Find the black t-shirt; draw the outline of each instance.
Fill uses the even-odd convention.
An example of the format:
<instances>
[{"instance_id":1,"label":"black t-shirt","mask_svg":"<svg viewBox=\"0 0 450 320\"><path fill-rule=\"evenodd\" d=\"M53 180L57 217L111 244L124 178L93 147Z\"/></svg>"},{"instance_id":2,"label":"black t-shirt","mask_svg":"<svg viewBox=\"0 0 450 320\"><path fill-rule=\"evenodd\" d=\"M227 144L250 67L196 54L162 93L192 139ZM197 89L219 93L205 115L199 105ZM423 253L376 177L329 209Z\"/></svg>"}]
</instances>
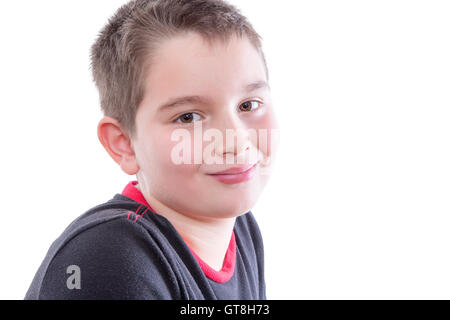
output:
<instances>
[{"instance_id":1,"label":"black t-shirt","mask_svg":"<svg viewBox=\"0 0 450 320\"><path fill-rule=\"evenodd\" d=\"M219 272L211 268L192 251L171 223L164 217L154 212L141 193L135 186L138 181L130 181L121 194L116 194L111 200L90 209L71 223L51 245L26 294L25 299L208 299L266 299L264 273L264 255L262 238L257 224L251 211L237 217L222 268Z\"/></svg>"}]
</instances>

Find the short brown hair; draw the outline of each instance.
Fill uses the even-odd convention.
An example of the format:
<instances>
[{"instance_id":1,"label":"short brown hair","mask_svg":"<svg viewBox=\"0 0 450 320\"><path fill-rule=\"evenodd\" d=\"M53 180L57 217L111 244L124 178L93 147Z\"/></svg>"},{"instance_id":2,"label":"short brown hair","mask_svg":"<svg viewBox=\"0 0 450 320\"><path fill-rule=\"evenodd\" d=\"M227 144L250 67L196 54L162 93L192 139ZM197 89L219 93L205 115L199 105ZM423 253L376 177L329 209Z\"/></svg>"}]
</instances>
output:
<instances>
[{"instance_id":1,"label":"short brown hair","mask_svg":"<svg viewBox=\"0 0 450 320\"><path fill-rule=\"evenodd\" d=\"M265 57L262 48L260 35L255 31L249 21L240 12L237 8L223 0L133 0L119 8L100 32L97 39L91 48L91 67L94 81L99 91L101 108L105 116L114 117L131 138L135 136L135 120L137 109L143 98L146 75L149 71L152 54L162 41L185 32L193 31L198 33L210 44L215 40L227 41L231 35L246 36L262 57L268 81L268 71Z\"/></svg>"}]
</instances>

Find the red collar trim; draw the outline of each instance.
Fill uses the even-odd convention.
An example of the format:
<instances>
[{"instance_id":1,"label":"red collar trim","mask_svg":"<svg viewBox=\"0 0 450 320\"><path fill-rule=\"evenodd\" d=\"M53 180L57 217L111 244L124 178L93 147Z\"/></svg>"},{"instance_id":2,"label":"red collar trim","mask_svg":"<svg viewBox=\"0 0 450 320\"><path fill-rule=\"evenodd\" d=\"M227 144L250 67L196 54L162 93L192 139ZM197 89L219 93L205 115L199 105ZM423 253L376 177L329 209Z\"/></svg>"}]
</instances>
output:
<instances>
[{"instance_id":1,"label":"red collar trim","mask_svg":"<svg viewBox=\"0 0 450 320\"><path fill-rule=\"evenodd\" d=\"M223 283L229 280L232 276L234 272L235 265L236 259L236 244L234 230L233 230L224 261L222 269L220 271L216 271L205 262L186 244L191 251L195 258L199 264L202 270L207 277L216 282ZM135 187L138 181L134 181L130 181L125 187L122 192L122 196L123 195L130 198L135 201L148 207L152 211L156 213L151 207L146 200L140 191Z\"/></svg>"},{"instance_id":2,"label":"red collar trim","mask_svg":"<svg viewBox=\"0 0 450 320\"><path fill-rule=\"evenodd\" d=\"M155 212L148 203L140 191L140 190L135 187L137 185L138 181L130 181L125 187L122 192L122 196L123 195L130 198L135 201L148 207L151 211Z\"/></svg>"}]
</instances>

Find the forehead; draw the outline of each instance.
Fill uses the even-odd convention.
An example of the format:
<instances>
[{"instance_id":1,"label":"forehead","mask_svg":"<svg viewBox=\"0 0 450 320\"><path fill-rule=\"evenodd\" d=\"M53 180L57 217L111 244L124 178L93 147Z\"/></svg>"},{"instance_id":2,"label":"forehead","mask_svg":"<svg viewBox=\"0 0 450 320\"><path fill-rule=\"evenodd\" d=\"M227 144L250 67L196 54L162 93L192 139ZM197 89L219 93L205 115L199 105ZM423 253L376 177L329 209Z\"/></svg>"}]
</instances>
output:
<instances>
[{"instance_id":1,"label":"forehead","mask_svg":"<svg viewBox=\"0 0 450 320\"><path fill-rule=\"evenodd\" d=\"M242 88L249 84L266 79L264 64L260 55L247 38L239 38L233 35L228 42L215 41L210 44L199 35L195 33L187 33L166 41L158 48L153 56L149 71L146 79L144 100L146 104L159 105L176 96L195 95L216 98L242 93Z\"/></svg>"}]
</instances>

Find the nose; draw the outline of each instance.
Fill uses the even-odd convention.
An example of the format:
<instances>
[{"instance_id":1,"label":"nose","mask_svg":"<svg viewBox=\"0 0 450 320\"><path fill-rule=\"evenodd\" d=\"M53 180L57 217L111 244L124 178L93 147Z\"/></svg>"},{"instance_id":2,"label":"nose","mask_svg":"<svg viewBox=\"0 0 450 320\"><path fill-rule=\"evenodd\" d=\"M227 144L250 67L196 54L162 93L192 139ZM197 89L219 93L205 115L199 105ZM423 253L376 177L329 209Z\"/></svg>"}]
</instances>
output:
<instances>
[{"instance_id":1,"label":"nose","mask_svg":"<svg viewBox=\"0 0 450 320\"><path fill-rule=\"evenodd\" d=\"M217 123L217 129L221 131L223 139L222 143L215 144L215 154L219 157L225 157L228 163L234 162L234 159L241 159L244 161L248 158L247 154L251 147L251 143L249 131L247 127L238 116L224 112Z\"/></svg>"}]
</instances>

